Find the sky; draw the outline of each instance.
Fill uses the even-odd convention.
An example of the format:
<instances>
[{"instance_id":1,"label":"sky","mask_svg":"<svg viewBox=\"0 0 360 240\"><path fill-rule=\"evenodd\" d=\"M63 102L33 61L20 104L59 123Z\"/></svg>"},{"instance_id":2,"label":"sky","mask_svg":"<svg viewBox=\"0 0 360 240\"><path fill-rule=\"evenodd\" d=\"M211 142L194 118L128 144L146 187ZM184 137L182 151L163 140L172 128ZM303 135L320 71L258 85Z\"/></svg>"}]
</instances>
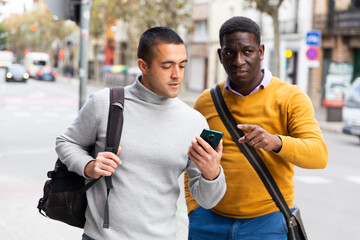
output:
<instances>
[{"instance_id":1,"label":"sky","mask_svg":"<svg viewBox=\"0 0 360 240\"><path fill-rule=\"evenodd\" d=\"M16 13L19 14L23 13L25 9L28 11L31 9L33 2L33 0L6 0L6 5L0 5L0 21L2 21L2 19L8 16L12 13Z\"/></svg>"}]
</instances>

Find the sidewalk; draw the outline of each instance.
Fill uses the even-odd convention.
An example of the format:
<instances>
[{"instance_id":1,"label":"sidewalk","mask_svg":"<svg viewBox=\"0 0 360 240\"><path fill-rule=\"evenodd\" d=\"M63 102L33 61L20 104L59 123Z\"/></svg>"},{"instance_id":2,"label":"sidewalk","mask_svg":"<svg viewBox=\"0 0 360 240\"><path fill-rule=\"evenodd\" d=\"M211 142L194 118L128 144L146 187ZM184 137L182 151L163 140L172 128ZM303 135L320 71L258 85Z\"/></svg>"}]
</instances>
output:
<instances>
[{"instance_id":1,"label":"sidewalk","mask_svg":"<svg viewBox=\"0 0 360 240\"><path fill-rule=\"evenodd\" d=\"M315 116L322 130L336 132L340 133L342 132L343 122L332 122L326 121L326 117L327 112L325 107L323 107L315 109ZM180 92L179 97L181 99L190 106L192 107L194 103L197 98L201 93L201 91L195 91L183 88L182 88ZM78 79L74 78L70 78L63 76L59 76L56 81L61 81L70 82L73 84L79 84ZM112 87L102 83L96 82L92 80L89 80L89 85L97 86L102 87Z\"/></svg>"}]
</instances>

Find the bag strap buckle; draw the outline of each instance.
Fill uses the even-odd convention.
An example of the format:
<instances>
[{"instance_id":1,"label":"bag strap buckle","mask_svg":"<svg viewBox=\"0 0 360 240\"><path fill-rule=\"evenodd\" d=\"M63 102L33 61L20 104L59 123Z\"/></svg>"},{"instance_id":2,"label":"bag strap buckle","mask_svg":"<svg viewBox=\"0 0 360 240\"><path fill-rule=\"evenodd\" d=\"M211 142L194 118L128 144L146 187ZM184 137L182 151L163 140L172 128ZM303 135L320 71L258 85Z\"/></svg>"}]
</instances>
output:
<instances>
[{"instance_id":1,"label":"bag strap buckle","mask_svg":"<svg viewBox=\"0 0 360 240\"><path fill-rule=\"evenodd\" d=\"M290 218L288 223L290 227L296 227L298 225L295 217L294 216L290 216L292 217Z\"/></svg>"}]
</instances>

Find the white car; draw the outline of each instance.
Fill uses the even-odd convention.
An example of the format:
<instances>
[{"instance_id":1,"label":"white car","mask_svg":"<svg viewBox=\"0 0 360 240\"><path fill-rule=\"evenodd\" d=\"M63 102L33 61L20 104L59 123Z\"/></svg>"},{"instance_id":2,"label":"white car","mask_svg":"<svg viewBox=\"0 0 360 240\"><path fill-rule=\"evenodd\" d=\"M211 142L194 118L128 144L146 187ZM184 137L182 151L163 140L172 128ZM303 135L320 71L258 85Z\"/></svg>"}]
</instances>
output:
<instances>
[{"instance_id":1,"label":"white car","mask_svg":"<svg viewBox=\"0 0 360 240\"><path fill-rule=\"evenodd\" d=\"M346 96L345 104L343 108L343 113L342 113L344 124L343 129L343 133L354 135L358 136L360 140L360 77L359 77L354 80Z\"/></svg>"},{"instance_id":2,"label":"white car","mask_svg":"<svg viewBox=\"0 0 360 240\"><path fill-rule=\"evenodd\" d=\"M42 67L46 66L50 66L50 56L48 53L38 52L29 52L24 58L24 65L26 68L30 76L30 77L35 78L37 77L37 73Z\"/></svg>"}]
</instances>

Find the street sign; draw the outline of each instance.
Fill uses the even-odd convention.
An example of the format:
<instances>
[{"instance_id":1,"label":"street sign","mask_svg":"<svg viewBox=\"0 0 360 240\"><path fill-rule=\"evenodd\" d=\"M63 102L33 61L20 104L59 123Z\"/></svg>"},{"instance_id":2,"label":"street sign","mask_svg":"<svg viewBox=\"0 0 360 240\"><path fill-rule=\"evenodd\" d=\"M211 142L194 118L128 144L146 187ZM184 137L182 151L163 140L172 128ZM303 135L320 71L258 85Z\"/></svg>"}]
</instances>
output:
<instances>
[{"instance_id":1,"label":"street sign","mask_svg":"<svg viewBox=\"0 0 360 240\"><path fill-rule=\"evenodd\" d=\"M306 54L306 56L308 60L318 60L320 52L319 53L319 48L317 47L311 46L307 49Z\"/></svg>"},{"instance_id":2,"label":"street sign","mask_svg":"<svg viewBox=\"0 0 360 240\"><path fill-rule=\"evenodd\" d=\"M320 46L321 42L321 31L313 30L308 32L307 31L306 39L306 43L307 45L316 46Z\"/></svg>"}]
</instances>

